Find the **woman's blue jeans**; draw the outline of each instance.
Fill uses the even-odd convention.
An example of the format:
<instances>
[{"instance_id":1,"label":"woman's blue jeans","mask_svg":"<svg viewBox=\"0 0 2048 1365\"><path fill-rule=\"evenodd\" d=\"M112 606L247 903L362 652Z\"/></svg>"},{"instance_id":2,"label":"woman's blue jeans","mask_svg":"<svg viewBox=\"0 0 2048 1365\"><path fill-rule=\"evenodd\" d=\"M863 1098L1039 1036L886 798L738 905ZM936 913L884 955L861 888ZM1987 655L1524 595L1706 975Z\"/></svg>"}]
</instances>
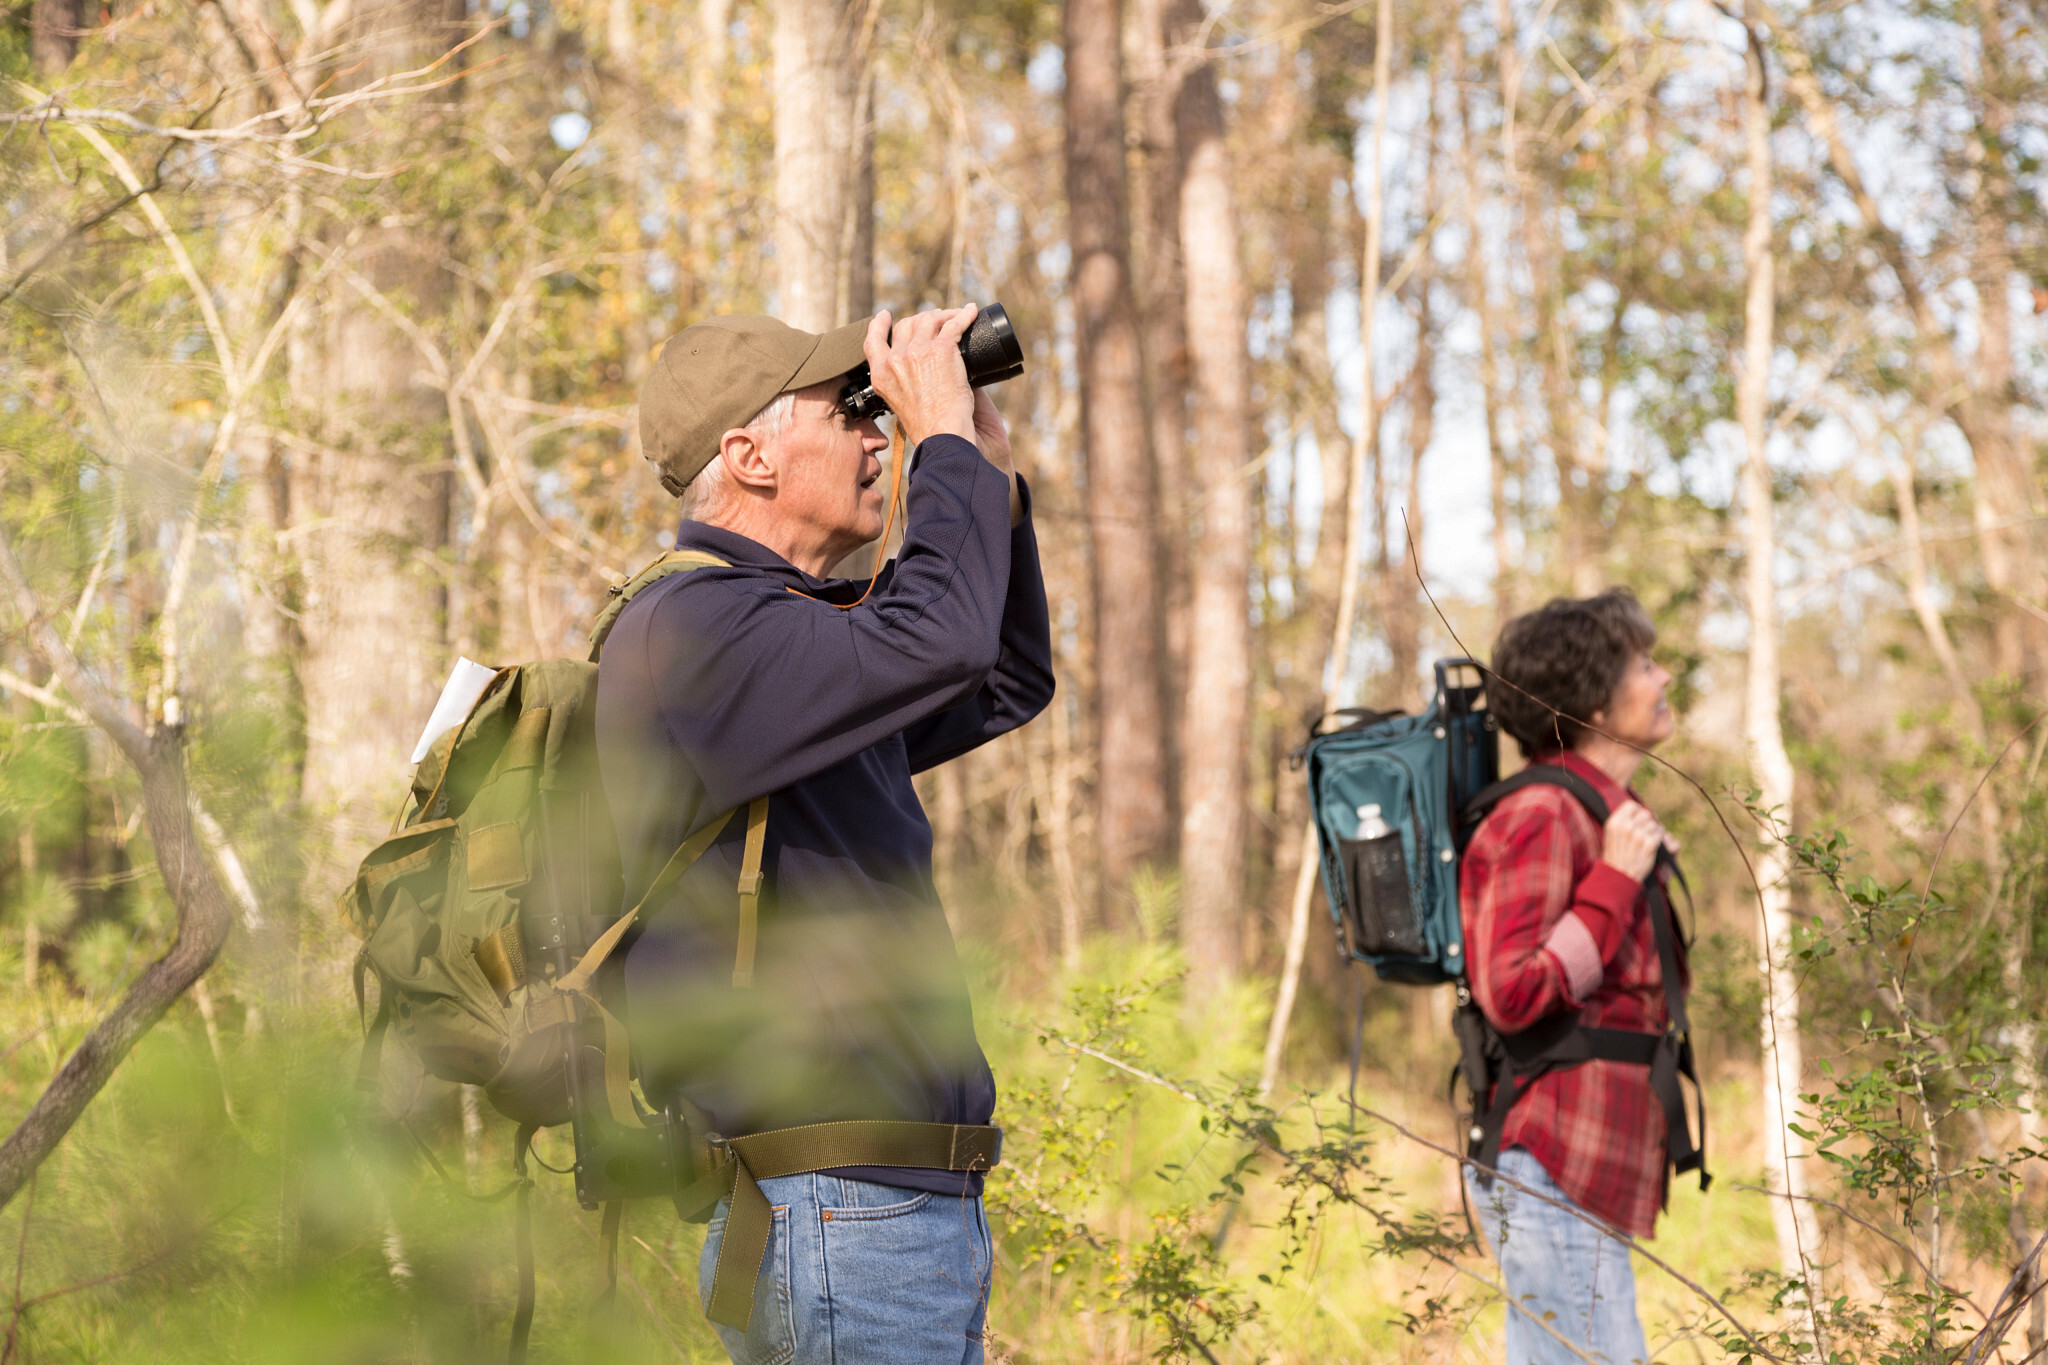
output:
<instances>
[{"instance_id":1,"label":"woman's blue jeans","mask_svg":"<svg viewBox=\"0 0 2048 1365\"><path fill-rule=\"evenodd\" d=\"M981 1365L983 1327L992 1267L992 1242L980 1197L940 1195L816 1173L761 1180L773 1212L773 1225L747 1331L716 1327L734 1365ZM723 1203L709 1226L699 1266L700 1298L707 1302L726 1217Z\"/></svg>"},{"instance_id":2,"label":"woman's blue jeans","mask_svg":"<svg viewBox=\"0 0 2048 1365\"><path fill-rule=\"evenodd\" d=\"M1637 1315L1635 1285L1628 1246L1600 1229L1598 1223L1537 1200L1500 1180L1484 1189L1467 1168L1467 1195L1498 1265L1509 1297L1505 1335L1507 1365L1584 1365L1583 1359L1559 1343L1553 1331L1595 1360L1615 1365L1637 1365L1650 1357ZM1499 1157L1500 1173L1571 1208L1577 1209L1535 1158L1523 1148L1510 1148Z\"/></svg>"}]
</instances>

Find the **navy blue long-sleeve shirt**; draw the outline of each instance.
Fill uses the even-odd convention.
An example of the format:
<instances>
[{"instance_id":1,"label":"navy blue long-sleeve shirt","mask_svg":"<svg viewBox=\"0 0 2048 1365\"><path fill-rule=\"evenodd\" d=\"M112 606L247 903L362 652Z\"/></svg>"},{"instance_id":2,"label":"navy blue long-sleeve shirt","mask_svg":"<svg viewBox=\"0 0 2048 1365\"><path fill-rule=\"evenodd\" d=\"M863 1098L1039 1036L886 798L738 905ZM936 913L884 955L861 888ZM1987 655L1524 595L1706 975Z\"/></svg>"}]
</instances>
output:
<instances>
[{"instance_id":1,"label":"navy blue long-sleeve shirt","mask_svg":"<svg viewBox=\"0 0 2048 1365\"><path fill-rule=\"evenodd\" d=\"M910 778L1030 720L1053 696L1049 623L1032 522L1009 526L1009 480L964 439L943 435L924 442L909 482L905 541L864 603L845 611L867 582L813 578L753 540L705 523L684 522L677 547L707 551L732 565L675 575L643 590L621 614L602 652L596 717L603 781L621 844L627 905L635 903L680 841L713 819L764 794L770 798L754 986L733 988L744 810L659 905L649 905L623 964L624 1002L644 1090L659 1103L680 1089L728 1136L811 1122L882 1118L977 1124L993 1116L995 1081L976 1040L964 974L932 880L932 834ZM944 1193L979 1190L979 1176L898 1168L848 1168L847 1175Z\"/></svg>"}]
</instances>

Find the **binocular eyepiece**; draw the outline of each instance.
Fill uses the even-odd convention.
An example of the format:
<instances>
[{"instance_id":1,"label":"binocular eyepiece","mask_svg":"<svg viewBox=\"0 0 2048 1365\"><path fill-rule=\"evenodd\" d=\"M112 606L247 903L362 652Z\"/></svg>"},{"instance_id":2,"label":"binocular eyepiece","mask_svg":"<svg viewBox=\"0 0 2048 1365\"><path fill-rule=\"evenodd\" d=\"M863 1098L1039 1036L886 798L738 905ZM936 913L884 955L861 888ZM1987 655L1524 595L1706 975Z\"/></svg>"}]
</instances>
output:
<instances>
[{"instance_id":1,"label":"binocular eyepiece","mask_svg":"<svg viewBox=\"0 0 2048 1365\"><path fill-rule=\"evenodd\" d=\"M999 302L981 309L959 343L970 387L982 388L1023 374L1023 351L1005 310ZM838 402L851 422L889 413L888 402L873 389L869 365L863 363L850 372Z\"/></svg>"}]
</instances>

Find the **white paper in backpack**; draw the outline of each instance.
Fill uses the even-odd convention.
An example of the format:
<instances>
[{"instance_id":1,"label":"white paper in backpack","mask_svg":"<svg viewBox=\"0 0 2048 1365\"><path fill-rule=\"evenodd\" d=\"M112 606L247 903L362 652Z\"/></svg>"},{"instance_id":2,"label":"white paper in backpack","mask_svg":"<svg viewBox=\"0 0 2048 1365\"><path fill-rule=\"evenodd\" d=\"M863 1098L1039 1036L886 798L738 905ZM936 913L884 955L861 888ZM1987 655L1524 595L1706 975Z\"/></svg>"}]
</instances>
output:
<instances>
[{"instance_id":1,"label":"white paper in backpack","mask_svg":"<svg viewBox=\"0 0 2048 1365\"><path fill-rule=\"evenodd\" d=\"M427 723L410 761L417 764L425 757L434 741L462 722L497 672L464 657L457 660Z\"/></svg>"}]
</instances>

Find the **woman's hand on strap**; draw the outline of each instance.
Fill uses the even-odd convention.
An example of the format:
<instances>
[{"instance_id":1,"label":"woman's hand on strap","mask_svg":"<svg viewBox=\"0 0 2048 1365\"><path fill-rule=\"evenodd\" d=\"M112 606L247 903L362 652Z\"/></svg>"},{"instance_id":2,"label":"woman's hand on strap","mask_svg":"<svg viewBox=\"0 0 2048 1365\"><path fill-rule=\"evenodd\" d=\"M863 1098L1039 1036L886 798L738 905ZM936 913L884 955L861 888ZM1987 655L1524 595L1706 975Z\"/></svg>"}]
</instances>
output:
<instances>
[{"instance_id":1,"label":"woman's hand on strap","mask_svg":"<svg viewBox=\"0 0 2048 1365\"><path fill-rule=\"evenodd\" d=\"M1612 814L1604 826L1602 860L1634 880L1640 880L1647 876L1655 865L1658 852L1665 844L1667 836L1656 818L1640 803L1630 801Z\"/></svg>"}]
</instances>

